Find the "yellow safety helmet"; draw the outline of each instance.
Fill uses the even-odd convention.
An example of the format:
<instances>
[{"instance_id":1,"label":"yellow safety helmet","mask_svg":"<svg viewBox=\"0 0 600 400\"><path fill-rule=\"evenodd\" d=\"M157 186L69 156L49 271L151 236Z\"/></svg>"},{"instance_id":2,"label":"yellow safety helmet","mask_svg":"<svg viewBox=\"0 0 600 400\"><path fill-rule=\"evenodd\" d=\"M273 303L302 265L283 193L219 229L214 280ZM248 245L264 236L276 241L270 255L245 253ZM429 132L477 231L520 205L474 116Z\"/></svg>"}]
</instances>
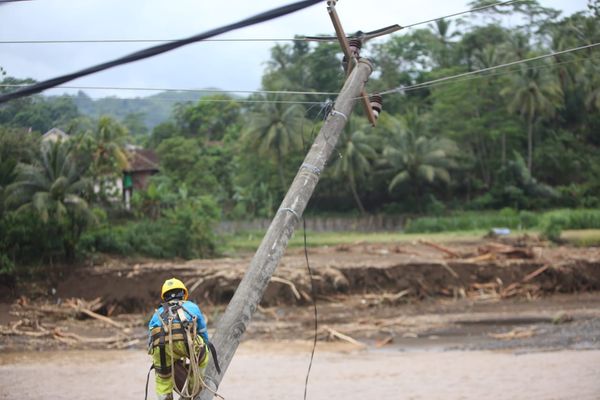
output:
<instances>
[{"instance_id":1,"label":"yellow safety helmet","mask_svg":"<svg viewBox=\"0 0 600 400\"><path fill-rule=\"evenodd\" d=\"M169 291L176 289L182 289L184 292L184 300L188 300L188 291L186 287L182 281L176 278L170 278L172 279L168 279L163 283L161 293L161 297L164 301L165 299L165 294Z\"/></svg>"}]
</instances>

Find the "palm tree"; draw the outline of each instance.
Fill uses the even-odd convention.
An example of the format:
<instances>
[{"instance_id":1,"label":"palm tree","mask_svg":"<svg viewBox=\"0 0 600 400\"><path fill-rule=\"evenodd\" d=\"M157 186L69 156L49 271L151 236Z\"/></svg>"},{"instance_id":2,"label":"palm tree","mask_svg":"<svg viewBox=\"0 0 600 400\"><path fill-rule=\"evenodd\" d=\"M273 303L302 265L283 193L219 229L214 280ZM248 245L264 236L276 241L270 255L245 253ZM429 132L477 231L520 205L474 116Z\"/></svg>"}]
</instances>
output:
<instances>
[{"instance_id":1,"label":"palm tree","mask_svg":"<svg viewBox=\"0 0 600 400\"><path fill-rule=\"evenodd\" d=\"M423 132L423 119L413 110L399 120L391 117L385 121L386 129L389 133L389 141L384 145L383 154L385 170L391 172L393 176L388 187L390 193L402 183L411 182L418 196L419 195L422 182L430 184L438 180L446 183L450 183L450 169L457 167L454 159L458 152L456 144L448 139L426 136Z\"/></svg>"},{"instance_id":2,"label":"palm tree","mask_svg":"<svg viewBox=\"0 0 600 400\"><path fill-rule=\"evenodd\" d=\"M346 129L342 133L338 141L338 151L339 157L334 157L333 166L333 173L335 177L347 180L349 186L355 201L361 213L365 215L366 211L358 195L357 186L357 182L365 179L372 169L371 162L376 159L377 155L375 148L374 137L368 134L367 130L370 125L366 123L359 124L358 118L352 118Z\"/></svg>"},{"instance_id":3,"label":"palm tree","mask_svg":"<svg viewBox=\"0 0 600 400\"><path fill-rule=\"evenodd\" d=\"M50 223L63 237L63 246L67 260L73 260L76 244L84 229L94 218L84 197L90 188L90 182L83 177L87 165L77 164L72 156L70 143L54 142L42 142L39 156L34 164L20 164L17 168L16 180L6 188L6 205L19 211L30 210L35 212L44 223Z\"/></svg>"},{"instance_id":4,"label":"palm tree","mask_svg":"<svg viewBox=\"0 0 600 400\"><path fill-rule=\"evenodd\" d=\"M523 66L518 73L514 75L511 86L502 90L501 94L508 97L512 97L509 103L509 111L520 114L525 120L527 124L528 152L528 156L527 160L528 170L532 173L533 143L534 126L536 122L544 117L553 116L557 108L561 107L563 96L562 89L554 77L546 70L531 68Z\"/></svg>"},{"instance_id":5,"label":"palm tree","mask_svg":"<svg viewBox=\"0 0 600 400\"><path fill-rule=\"evenodd\" d=\"M453 37L458 35L457 31L451 34L450 33L451 20L440 19L429 25L429 26L435 39L433 50L434 48L434 53L438 66L442 68L449 68L451 64L450 56L453 43L449 40Z\"/></svg>"},{"instance_id":6,"label":"palm tree","mask_svg":"<svg viewBox=\"0 0 600 400\"><path fill-rule=\"evenodd\" d=\"M128 135L126 128L108 116L104 116L99 119L96 129L91 134L94 145L92 156L93 162L95 166L100 174L113 172L116 168L123 169L128 166L127 152L125 150L125 141Z\"/></svg>"},{"instance_id":7,"label":"palm tree","mask_svg":"<svg viewBox=\"0 0 600 400\"><path fill-rule=\"evenodd\" d=\"M303 109L297 105L291 105L277 102L277 97L272 96L267 98L271 102L266 102L251 114L249 126L246 132L246 139L250 142L250 146L255 149L261 154L267 156L274 156L278 169L279 178L284 193L286 189L283 160L291 151L299 147L301 143L302 125L304 113Z\"/></svg>"},{"instance_id":8,"label":"palm tree","mask_svg":"<svg viewBox=\"0 0 600 400\"><path fill-rule=\"evenodd\" d=\"M80 161L89 158L91 162L89 170L89 173L93 181L94 191L101 199L105 199L106 194L110 190L115 190L114 182L120 177L122 171L128 168L128 154L125 148L125 144L128 134L127 130L121 124L109 117L103 116L98 121L95 128L91 131L79 136L74 144L79 155L77 160Z\"/></svg>"}]
</instances>

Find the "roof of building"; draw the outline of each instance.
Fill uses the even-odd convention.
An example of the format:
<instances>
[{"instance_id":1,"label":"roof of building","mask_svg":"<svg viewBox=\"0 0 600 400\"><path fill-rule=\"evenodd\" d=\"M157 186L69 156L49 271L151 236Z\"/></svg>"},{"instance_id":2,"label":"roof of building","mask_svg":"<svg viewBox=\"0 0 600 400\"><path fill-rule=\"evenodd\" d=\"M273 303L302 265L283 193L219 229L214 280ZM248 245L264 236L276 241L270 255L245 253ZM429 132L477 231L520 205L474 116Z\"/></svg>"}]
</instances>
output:
<instances>
[{"instance_id":1,"label":"roof of building","mask_svg":"<svg viewBox=\"0 0 600 400\"><path fill-rule=\"evenodd\" d=\"M159 160L157 155L154 151L147 149L135 149L129 151L129 166L127 169L128 172L155 171L159 171Z\"/></svg>"},{"instance_id":2,"label":"roof of building","mask_svg":"<svg viewBox=\"0 0 600 400\"><path fill-rule=\"evenodd\" d=\"M57 128L53 128L48 131L42 135L42 141L50 140L54 141L61 140L67 140L70 136L63 131Z\"/></svg>"}]
</instances>

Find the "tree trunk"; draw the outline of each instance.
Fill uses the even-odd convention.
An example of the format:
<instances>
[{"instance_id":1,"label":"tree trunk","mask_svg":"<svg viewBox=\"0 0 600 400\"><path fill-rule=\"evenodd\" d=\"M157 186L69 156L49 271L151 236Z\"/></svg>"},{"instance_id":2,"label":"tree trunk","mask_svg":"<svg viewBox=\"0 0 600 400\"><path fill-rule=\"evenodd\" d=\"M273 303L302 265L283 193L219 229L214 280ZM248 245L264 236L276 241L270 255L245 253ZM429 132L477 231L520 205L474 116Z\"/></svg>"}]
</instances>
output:
<instances>
[{"instance_id":1,"label":"tree trunk","mask_svg":"<svg viewBox=\"0 0 600 400\"><path fill-rule=\"evenodd\" d=\"M502 162L502 166L505 167L506 165L506 134L507 133L503 132L501 137L502 147L501 145L502 151L501 158Z\"/></svg>"},{"instance_id":2,"label":"tree trunk","mask_svg":"<svg viewBox=\"0 0 600 400\"><path fill-rule=\"evenodd\" d=\"M532 168L533 146L533 129L534 115L532 112L529 116L528 121L528 157L527 164L530 175L532 172Z\"/></svg>"},{"instance_id":3,"label":"tree trunk","mask_svg":"<svg viewBox=\"0 0 600 400\"><path fill-rule=\"evenodd\" d=\"M352 176L349 176L349 184L355 201L360 211L361 215L367 214L366 213L366 211L358 195L355 182Z\"/></svg>"},{"instance_id":4,"label":"tree trunk","mask_svg":"<svg viewBox=\"0 0 600 400\"><path fill-rule=\"evenodd\" d=\"M285 182L284 173L283 158L279 150L277 152L277 161L278 173L280 181L282 192L282 193L286 193L287 189Z\"/></svg>"}]
</instances>

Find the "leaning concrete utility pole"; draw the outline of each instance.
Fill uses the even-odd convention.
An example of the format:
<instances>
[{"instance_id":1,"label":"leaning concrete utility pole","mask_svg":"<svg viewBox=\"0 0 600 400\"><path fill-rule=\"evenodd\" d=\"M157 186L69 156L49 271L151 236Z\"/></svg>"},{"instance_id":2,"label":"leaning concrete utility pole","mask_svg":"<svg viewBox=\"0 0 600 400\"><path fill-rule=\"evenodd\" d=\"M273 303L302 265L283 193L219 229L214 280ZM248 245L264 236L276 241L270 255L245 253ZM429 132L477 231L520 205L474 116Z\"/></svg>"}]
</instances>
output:
<instances>
[{"instance_id":1,"label":"leaning concrete utility pole","mask_svg":"<svg viewBox=\"0 0 600 400\"><path fill-rule=\"evenodd\" d=\"M219 376L211 362L206 371L205 380L208 386L214 389L218 386L230 362L276 268L287 247L288 242L312 195L327 161L335 148L339 136L350 116L354 105L361 93L372 71L372 64L367 59L359 59L346 81L331 111L307 155L278 210L234 295L219 322L211 340L216 347L222 372ZM201 400L212 400L213 394L205 389L200 396Z\"/></svg>"}]
</instances>

